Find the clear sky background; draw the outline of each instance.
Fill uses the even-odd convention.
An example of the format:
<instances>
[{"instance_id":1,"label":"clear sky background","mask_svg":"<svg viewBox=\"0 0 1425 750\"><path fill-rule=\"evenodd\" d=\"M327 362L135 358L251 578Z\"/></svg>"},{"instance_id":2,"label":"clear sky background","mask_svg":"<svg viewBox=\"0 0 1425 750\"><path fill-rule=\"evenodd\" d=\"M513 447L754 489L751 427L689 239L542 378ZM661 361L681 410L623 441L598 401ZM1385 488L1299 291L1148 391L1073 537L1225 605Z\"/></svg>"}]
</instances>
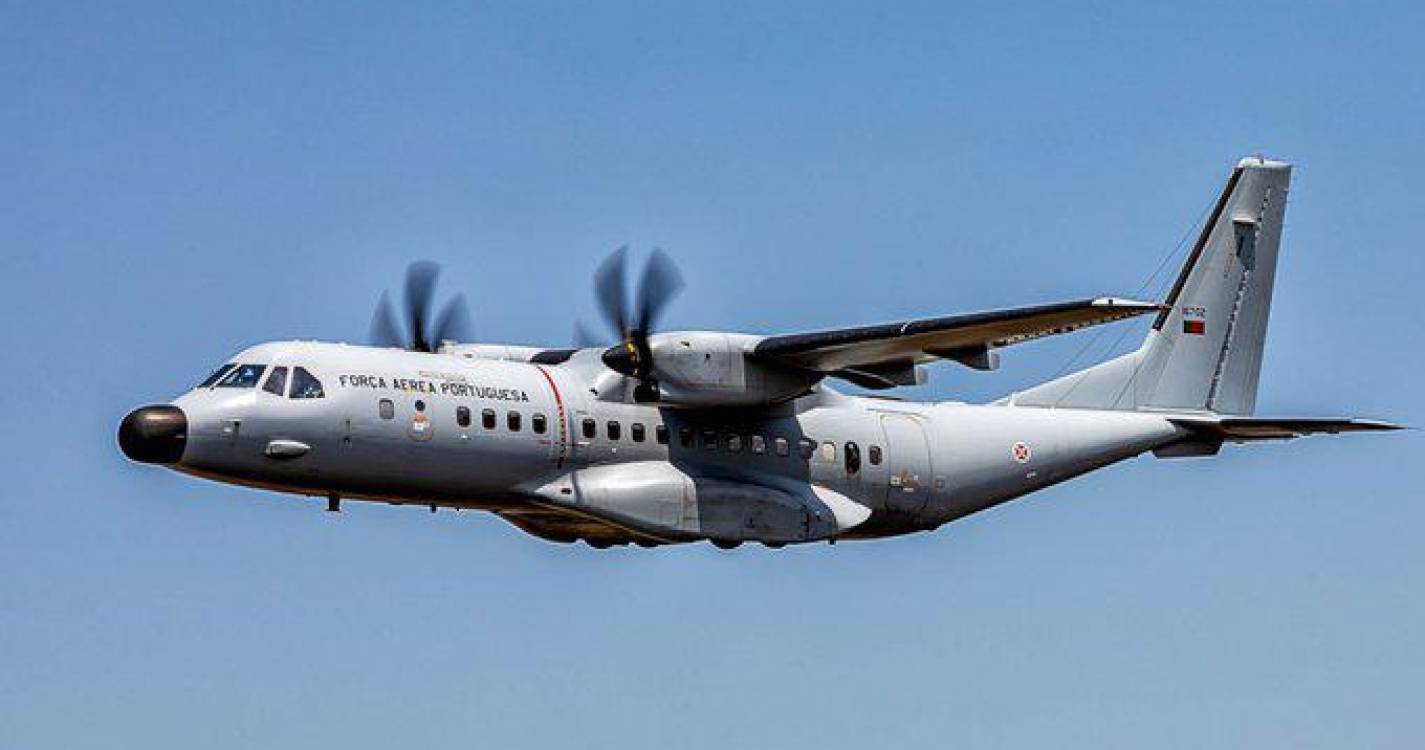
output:
<instances>
[{"instance_id":1,"label":"clear sky background","mask_svg":"<svg viewBox=\"0 0 1425 750\"><path fill-rule=\"evenodd\" d=\"M418 257L445 263L445 290L468 293L481 340L566 345L575 317L595 323L589 276L615 245L668 248L690 281L667 325L770 333L1134 292L1192 228L1239 157L1258 152L1297 163L1259 404L1263 415L1365 415L1425 425L1421 323L1425 80L1420 3L1031 4L715 3L424 4L399 10L346 3L114 4L7 2L0 5L0 341L6 372L0 392L0 748L497 747L1166 747L1419 748L1425 728L1425 496L1419 433L1231 447L1214 461L1137 459L923 535L879 542L725 553L708 546L600 551L533 540L491 516L351 504L338 518L317 502L206 483L122 459L113 432L127 409L176 396L237 348L276 338L364 339L374 300ZM1142 323L1013 348L990 375L942 364L921 398L981 400L1048 378L1091 343L1081 362L1135 345Z\"/></svg>"}]
</instances>

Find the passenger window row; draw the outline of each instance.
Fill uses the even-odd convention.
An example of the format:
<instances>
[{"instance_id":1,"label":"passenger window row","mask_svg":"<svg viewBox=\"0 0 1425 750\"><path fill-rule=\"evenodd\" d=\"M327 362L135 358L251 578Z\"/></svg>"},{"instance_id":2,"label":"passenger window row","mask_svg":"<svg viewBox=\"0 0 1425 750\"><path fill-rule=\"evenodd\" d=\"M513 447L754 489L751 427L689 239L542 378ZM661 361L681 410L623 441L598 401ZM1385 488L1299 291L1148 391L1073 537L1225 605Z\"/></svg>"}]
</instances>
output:
<instances>
[{"instance_id":1,"label":"passenger window row","mask_svg":"<svg viewBox=\"0 0 1425 750\"><path fill-rule=\"evenodd\" d=\"M505 413L505 421L506 429L511 432L518 432L522 430L523 422L523 413L512 410ZM547 417L542 413L534 413L530 419L531 430L536 434L546 434L548 427ZM472 423L472 413L470 407L458 406L455 411L457 425L461 428L469 428ZM378 403L378 414L381 419L388 420L394 419L395 413L394 402L389 399L381 399ZM481 426L487 430L494 430L497 425L497 414L495 410L487 408L481 411ZM423 412L425 408L425 401L416 401L417 412Z\"/></svg>"},{"instance_id":2,"label":"passenger window row","mask_svg":"<svg viewBox=\"0 0 1425 750\"><path fill-rule=\"evenodd\" d=\"M629 423L629 438L636 443L647 442L647 426L640 422ZM608 440L615 441L621 440L623 435L623 426L618 420L610 420L605 423L605 436ZM581 434L585 440L595 439L598 434L598 422L592 418L584 418L581 423ZM654 438L656 443L666 445L668 441L668 432L666 426L662 424L655 424L654 429Z\"/></svg>"},{"instance_id":3,"label":"passenger window row","mask_svg":"<svg viewBox=\"0 0 1425 750\"><path fill-rule=\"evenodd\" d=\"M736 433L729 433L722 437L716 429L704 429L701 436L701 446L708 451L725 450L732 453L739 453L745 449L756 455L765 455L768 449L768 442L765 436L758 434L746 436ZM797 440L797 452L801 459L808 460L817 457L824 462L836 462L838 450L834 442L826 441L819 444L814 440L804 437ZM846 442L843 453L848 473L856 473L861 467L860 447L855 442ZM778 436L772 439L772 450L778 457L788 457L791 452L791 445L787 438ZM695 449L695 431L689 427L680 427L678 433L680 447ZM598 421L592 418L585 418L581 425L582 436L587 440L598 438ZM622 439L622 424L615 420L610 420L605 425L604 436L612 442ZM629 425L630 436L634 442L644 442L646 427L636 422ZM881 446L871 445L867 451L871 465L881 465L883 456ZM668 444L668 433L665 425L657 424L655 428L657 443Z\"/></svg>"},{"instance_id":4,"label":"passenger window row","mask_svg":"<svg viewBox=\"0 0 1425 750\"><path fill-rule=\"evenodd\" d=\"M721 436L716 429L704 429L701 437L702 447L709 452L724 449L731 453L740 453L745 449L756 455L767 454L768 444L766 437L760 434L745 436L734 432ZM811 460L814 456L824 463L837 461L837 445L831 441L818 442L804 436L796 441L797 453L802 460ZM848 441L844 445L842 453L848 474L856 474L861 466L861 452L857 443ZM772 452L779 457L789 457L792 445L787 438L777 435L771 442ZM611 441L621 441L623 433L622 422L610 420L604 424L604 436ZM511 410L505 414L506 429L511 432L522 431L522 412ZM591 441L598 436L598 421L592 418L584 418L581 423L581 435ZM534 413L530 419L532 432L544 435L549 427L545 413ZM634 443L646 442L647 428L642 422L629 424L629 437ZM695 448L695 431L689 427L680 427L678 433L680 447ZM496 410L488 408L481 410L481 426L487 430L495 429L498 422ZM469 428L473 420L470 407L457 406L456 421L460 428ZM394 403L389 399L381 399L378 404L378 415L385 420L393 419L395 414ZM669 444L668 428L662 423L654 425L655 441L661 445ZM870 465L881 465L883 458L882 447L872 444L867 452ZM416 401L417 411L424 411L424 401Z\"/></svg>"}]
</instances>

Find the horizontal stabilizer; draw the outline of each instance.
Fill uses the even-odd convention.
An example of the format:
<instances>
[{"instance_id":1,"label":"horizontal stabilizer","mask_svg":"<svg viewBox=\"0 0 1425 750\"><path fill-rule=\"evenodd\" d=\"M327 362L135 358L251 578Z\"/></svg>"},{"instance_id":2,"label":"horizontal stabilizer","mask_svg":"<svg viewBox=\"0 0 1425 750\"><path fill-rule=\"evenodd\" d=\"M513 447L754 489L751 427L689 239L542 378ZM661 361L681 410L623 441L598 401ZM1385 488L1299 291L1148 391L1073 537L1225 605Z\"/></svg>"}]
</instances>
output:
<instances>
[{"instance_id":1,"label":"horizontal stabilizer","mask_svg":"<svg viewBox=\"0 0 1425 750\"><path fill-rule=\"evenodd\" d=\"M1209 438L1232 441L1287 439L1316 434L1335 434L1353 432L1370 432L1402 430L1403 426L1383 421L1360 419L1273 418L1205 417L1170 417L1173 423Z\"/></svg>"}]
</instances>

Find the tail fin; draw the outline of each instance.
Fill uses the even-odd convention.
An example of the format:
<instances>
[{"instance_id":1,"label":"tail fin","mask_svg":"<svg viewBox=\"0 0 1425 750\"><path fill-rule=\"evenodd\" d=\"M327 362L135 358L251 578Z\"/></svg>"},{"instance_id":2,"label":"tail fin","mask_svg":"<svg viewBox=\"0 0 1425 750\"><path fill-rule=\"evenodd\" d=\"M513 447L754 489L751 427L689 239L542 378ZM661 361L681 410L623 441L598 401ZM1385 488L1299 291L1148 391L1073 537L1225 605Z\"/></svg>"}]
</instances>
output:
<instances>
[{"instance_id":1,"label":"tail fin","mask_svg":"<svg viewBox=\"0 0 1425 750\"><path fill-rule=\"evenodd\" d=\"M1016 394L1009 400L1016 405L1124 410L1204 411L1247 416L1254 410L1291 166L1254 156L1238 162L1141 347L1137 351Z\"/></svg>"}]
</instances>

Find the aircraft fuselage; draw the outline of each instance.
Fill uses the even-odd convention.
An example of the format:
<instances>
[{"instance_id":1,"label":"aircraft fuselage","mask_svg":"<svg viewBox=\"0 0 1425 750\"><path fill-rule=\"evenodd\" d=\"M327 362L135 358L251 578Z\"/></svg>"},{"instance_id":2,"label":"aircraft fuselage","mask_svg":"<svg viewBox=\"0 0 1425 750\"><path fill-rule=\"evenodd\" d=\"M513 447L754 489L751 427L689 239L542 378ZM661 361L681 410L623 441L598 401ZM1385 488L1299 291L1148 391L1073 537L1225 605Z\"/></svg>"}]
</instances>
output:
<instances>
[{"instance_id":1,"label":"aircraft fuselage","mask_svg":"<svg viewBox=\"0 0 1425 750\"><path fill-rule=\"evenodd\" d=\"M295 398L259 387L197 387L172 403L187 419L185 443L175 469L206 478L294 493L498 511L530 503L532 489L579 471L608 465L669 465L696 477L781 489L795 494L805 487L828 491L869 511L866 521L822 539L881 536L927 529L1178 439L1182 433L1164 418L1149 414L911 402L844 395L822 388L787 403L761 409L703 411L603 400L576 368L330 344L296 342L261 345L238 355L233 362L306 370L322 383L321 398ZM565 498L576 511L580 498Z\"/></svg>"}]
</instances>

